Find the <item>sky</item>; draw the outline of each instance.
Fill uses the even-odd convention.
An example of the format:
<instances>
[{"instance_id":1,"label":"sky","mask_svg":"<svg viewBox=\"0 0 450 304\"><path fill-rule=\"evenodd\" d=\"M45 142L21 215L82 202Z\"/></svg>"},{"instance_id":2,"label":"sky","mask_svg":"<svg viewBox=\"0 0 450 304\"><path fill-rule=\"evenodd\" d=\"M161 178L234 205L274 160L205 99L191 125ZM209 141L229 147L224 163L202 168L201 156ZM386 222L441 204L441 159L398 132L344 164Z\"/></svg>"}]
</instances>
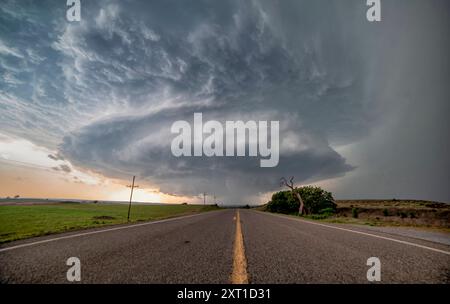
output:
<instances>
[{"instance_id":1,"label":"sky","mask_svg":"<svg viewBox=\"0 0 450 304\"><path fill-rule=\"evenodd\" d=\"M296 186L314 184L331 191L336 199L420 199L450 202L449 104L450 100L450 3L445 0L411 0L381 1L381 22L367 22L365 0L332 1L328 0L194 1L81 1L81 21L69 22L66 18L66 1L3 1L0 7L0 196L7 196L125 200L129 198L129 184L134 174L139 185L134 198L139 201L200 203L204 192L224 204L265 203L274 191L280 191L280 177L295 176ZM204 120L280 121L280 158L277 167L261 168L256 157L175 157L171 152L171 125L178 120L192 121L194 113L202 113Z\"/></svg>"}]
</instances>

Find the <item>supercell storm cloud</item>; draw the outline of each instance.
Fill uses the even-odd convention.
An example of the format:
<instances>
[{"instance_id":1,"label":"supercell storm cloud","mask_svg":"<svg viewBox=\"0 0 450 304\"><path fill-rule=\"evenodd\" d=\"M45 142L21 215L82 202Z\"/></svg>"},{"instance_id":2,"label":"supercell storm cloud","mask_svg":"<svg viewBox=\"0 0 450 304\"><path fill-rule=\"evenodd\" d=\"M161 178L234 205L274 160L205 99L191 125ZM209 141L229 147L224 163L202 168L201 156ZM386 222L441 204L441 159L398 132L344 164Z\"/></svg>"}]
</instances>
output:
<instances>
[{"instance_id":1,"label":"supercell storm cloud","mask_svg":"<svg viewBox=\"0 0 450 304\"><path fill-rule=\"evenodd\" d=\"M66 7L57 1L30 2L31 9L22 11L14 0L1 5L0 73L3 79L0 85L0 115L3 131L55 150L75 165L98 172L108 177L128 179L130 174L147 181L166 193L191 196L206 191L213 192L227 202L239 202L279 188L279 177L294 175L298 183L317 182L356 173L351 191L344 182L337 195L357 195L356 188L368 189L368 196L410 194L417 197L448 200L449 193L444 186L430 198L431 189L420 188L425 179L435 179L436 188L449 181L449 173L436 164L449 164L447 139L433 154L434 160L420 147L436 145L448 125L444 116L449 108L443 83L449 83L448 38L443 33L449 25L444 12L449 7L445 1L429 1L436 5L415 1L383 2L385 14L381 23L372 25L365 18L365 1L165 1L83 1L81 22L68 23L64 17ZM280 121L280 155L278 167L260 168L258 158L238 157L174 157L171 152L171 125L178 120L191 121L195 112L202 113L204 120ZM401 176L416 176L400 182L398 188L391 188L389 178L397 179ZM425 62L424 51L441 54L448 61L438 62L428 55ZM394 18L395 13L406 9L413 20ZM409 26L417 36L400 36L397 31ZM341 147L355 147L352 153L342 155ZM387 179L375 187L369 186L382 177ZM409 113L423 113L422 117L412 117ZM417 128L417 132L406 133L407 128ZM374 156L382 165L374 167ZM402 68L391 69L393 61ZM372 170L371 177L363 173Z\"/></svg>"}]
</instances>

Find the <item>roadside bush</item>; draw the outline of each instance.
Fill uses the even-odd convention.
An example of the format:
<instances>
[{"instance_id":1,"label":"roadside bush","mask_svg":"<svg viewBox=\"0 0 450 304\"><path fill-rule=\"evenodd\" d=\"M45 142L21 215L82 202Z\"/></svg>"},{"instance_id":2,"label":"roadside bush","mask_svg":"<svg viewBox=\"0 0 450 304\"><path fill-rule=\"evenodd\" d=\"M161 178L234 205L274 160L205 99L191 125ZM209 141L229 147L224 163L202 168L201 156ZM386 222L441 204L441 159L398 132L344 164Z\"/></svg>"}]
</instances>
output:
<instances>
[{"instance_id":1,"label":"roadside bush","mask_svg":"<svg viewBox=\"0 0 450 304\"><path fill-rule=\"evenodd\" d=\"M275 193L274 193L270 202L268 203L267 208L268 211L277 213L292 214L297 213L299 208L299 203L296 198L294 198L291 192L292 191L280 191Z\"/></svg>"},{"instance_id":2,"label":"roadside bush","mask_svg":"<svg viewBox=\"0 0 450 304\"><path fill-rule=\"evenodd\" d=\"M311 186L307 186L296 189L298 190L304 202L307 212L311 214L319 214L321 210L328 209L330 214L331 213L335 214L337 206L332 196L331 192L326 191L319 187ZM297 201L297 205L299 204Z\"/></svg>"},{"instance_id":3,"label":"roadside bush","mask_svg":"<svg viewBox=\"0 0 450 304\"><path fill-rule=\"evenodd\" d=\"M298 188L294 191L298 191L302 198L305 206L305 210L310 214L322 214L326 216L333 215L336 211L336 203L335 203L331 193L324 190L319 187L309 186ZM299 209L299 202L295 196L291 191L280 191L273 194L271 200L266 207L268 211L287 214L297 214Z\"/></svg>"},{"instance_id":4,"label":"roadside bush","mask_svg":"<svg viewBox=\"0 0 450 304\"><path fill-rule=\"evenodd\" d=\"M383 209L383 215L385 216L389 216L389 213L388 209L384 208L386 209Z\"/></svg>"},{"instance_id":5,"label":"roadside bush","mask_svg":"<svg viewBox=\"0 0 450 304\"><path fill-rule=\"evenodd\" d=\"M357 208L353 208L352 211L352 217L354 218L358 218L358 209Z\"/></svg>"}]
</instances>

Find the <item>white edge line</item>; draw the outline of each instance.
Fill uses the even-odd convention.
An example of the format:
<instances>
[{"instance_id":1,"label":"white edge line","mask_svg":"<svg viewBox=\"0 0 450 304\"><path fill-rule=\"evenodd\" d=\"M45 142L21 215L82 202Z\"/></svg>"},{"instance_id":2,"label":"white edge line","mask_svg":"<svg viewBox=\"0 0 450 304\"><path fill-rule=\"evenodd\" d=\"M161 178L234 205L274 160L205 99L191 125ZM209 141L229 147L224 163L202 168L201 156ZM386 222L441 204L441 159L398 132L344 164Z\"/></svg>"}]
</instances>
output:
<instances>
[{"instance_id":1,"label":"white edge line","mask_svg":"<svg viewBox=\"0 0 450 304\"><path fill-rule=\"evenodd\" d=\"M313 222L297 218L292 218L288 216L285 216L261 211L261 213L262 213L275 216L305 223L315 225L321 226L325 227L354 233L373 237L391 241L399 243L413 246L441 253L448 255L450 255L450 252L430 247L410 242L400 240L392 238L380 236L379 235L363 232L350 229L343 228L335 226L328 225L320 223Z\"/></svg>"},{"instance_id":2,"label":"white edge line","mask_svg":"<svg viewBox=\"0 0 450 304\"><path fill-rule=\"evenodd\" d=\"M90 235L107 232L125 229L138 227L143 226L160 223L178 220L203 215L209 212L205 212L197 214L176 217L165 219L137 224L133 224L125 226L110 228L93 231L75 234L43 240L41 241L32 242L18 245L4 248L0 248L0 252L3 252L15 249L46 243L60 240L73 238L83 236Z\"/></svg>"}]
</instances>

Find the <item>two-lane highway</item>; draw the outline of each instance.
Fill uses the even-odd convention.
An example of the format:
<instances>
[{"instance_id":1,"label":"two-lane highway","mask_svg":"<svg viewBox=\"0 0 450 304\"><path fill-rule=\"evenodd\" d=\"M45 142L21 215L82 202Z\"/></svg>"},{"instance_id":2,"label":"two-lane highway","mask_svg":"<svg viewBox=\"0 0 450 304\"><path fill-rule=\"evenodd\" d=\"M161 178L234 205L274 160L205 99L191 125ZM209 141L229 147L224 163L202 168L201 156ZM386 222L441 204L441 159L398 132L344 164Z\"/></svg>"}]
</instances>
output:
<instances>
[{"instance_id":1,"label":"two-lane highway","mask_svg":"<svg viewBox=\"0 0 450 304\"><path fill-rule=\"evenodd\" d=\"M367 283L366 273L369 268L366 264L368 257L378 257L381 262L381 278L383 283L449 283L450 265L450 246L403 237L398 237L351 228L341 225L322 224L290 217L247 210L228 209L155 222L68 233L6 244L0 248L0 283L66 283L67 258L78 257L81 262L81 283L230 283L239 278L239 282L260 283ZM240 228L236 222L240 217Z\"/></svg>"}]
</instances>

